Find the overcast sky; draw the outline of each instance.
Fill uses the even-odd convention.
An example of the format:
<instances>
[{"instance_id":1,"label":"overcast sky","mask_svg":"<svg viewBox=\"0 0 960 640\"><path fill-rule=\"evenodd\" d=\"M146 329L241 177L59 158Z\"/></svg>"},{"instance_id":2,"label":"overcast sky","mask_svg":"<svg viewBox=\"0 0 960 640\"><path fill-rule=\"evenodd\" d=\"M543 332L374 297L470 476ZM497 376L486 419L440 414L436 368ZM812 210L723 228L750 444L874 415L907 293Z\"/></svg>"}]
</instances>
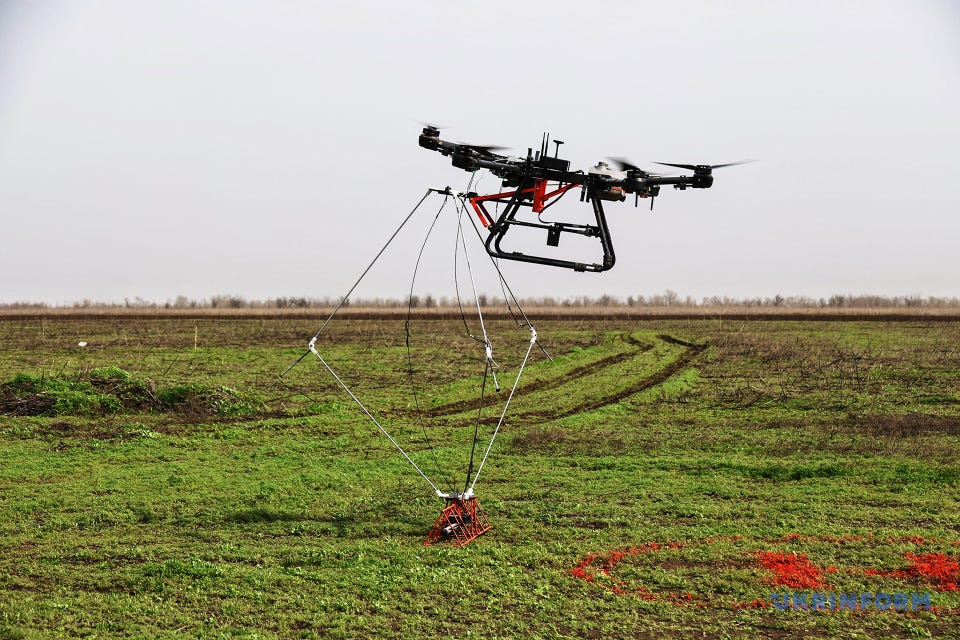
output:
<instances>
[{"instance_id":1,"label":"overcast sky","mask_svg":"<svg viewBox=\"0 0 960 640\"><path fill-rule=\"evenodd\" d=\"M0 0L0 302L195 298L227 293L251 298L336 296L345 292L428 186L464 188L469 176L416 144L420 119L445 124L444 138L527 149L547 131L566 142L562 153L582 169L608 156L625 156L645 168L650 161L717 163L752 158L759 162L717 171L713 189L681 192L665 188L653 211L627 203L607 204L618 261L613 271L593 275L513 262L504 269L518 296L633 295L675 290L688 295L772 296L864 293L960 296L960 3L951 0L887 2L505 2L105 1ZM441 201L432 197L357 293L364 296L404 297L420 242ZM418 290L446 296L452 287L456 213L444 210L421 267ZM550 212L575 219L590 210L572 198ZM475 267L483 256L475 235L469 248ZM495 193L499 182L487 175L479 190ZM478 272L478 287L497 294L496 286ZM535 238L530 251L544 250L544 238Z\"/></svg>"}]
</instances>

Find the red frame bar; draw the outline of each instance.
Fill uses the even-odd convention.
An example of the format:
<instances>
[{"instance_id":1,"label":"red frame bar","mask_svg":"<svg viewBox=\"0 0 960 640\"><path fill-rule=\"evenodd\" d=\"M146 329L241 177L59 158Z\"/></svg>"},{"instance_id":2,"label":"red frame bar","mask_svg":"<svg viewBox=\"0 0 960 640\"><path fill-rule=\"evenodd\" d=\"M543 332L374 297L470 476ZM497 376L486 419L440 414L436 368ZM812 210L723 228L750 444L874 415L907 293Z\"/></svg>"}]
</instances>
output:
<instances>
[{"instance_id":1,"label":"red frame bar","mask_svg":"<svg viewBox=\"0 0 960 640\"><path fill-rule=\"evenodd\" d=\"M546 192L547 180L536 180L534 187L522 190L521 194L533 194L532 208L534 213L540 213L546 206L548 201L563 194L573 188L581 185L577 183L569 183L550 192ZM518 191L504 192L502 193L471 197L470 202L482 224L486 228L493 224L493 220L482 204L488 200L505 200L514 196Z\"/></svg>"}]
</instances>

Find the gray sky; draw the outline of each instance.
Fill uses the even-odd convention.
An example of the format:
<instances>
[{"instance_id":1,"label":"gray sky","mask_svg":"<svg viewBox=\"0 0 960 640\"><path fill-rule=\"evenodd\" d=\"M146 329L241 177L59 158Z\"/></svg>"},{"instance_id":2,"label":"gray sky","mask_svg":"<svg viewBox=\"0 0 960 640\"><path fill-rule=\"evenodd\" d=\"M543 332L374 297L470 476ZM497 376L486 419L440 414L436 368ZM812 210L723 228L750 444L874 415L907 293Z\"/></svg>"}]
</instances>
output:
<instances>
[{"instance_id":1,"label":"gray sky","mask_svg":"<svg viewBox=\"0 0 960 640\"><path fill-rule=\"evenodd\" d=\"M665 188L653 213L625 202L607 206L619 262L611 272L588 274L514 263L504 268L518 296L650 294L670 288L690 295L827 295L845 292L960 296L960 3L951 1L855 2L428 2L24 1L0 0L0 301L155 300L228 294L259 298L287 295L315 297L342 295L428 186L464 187L469 176L416 144L420 119L448 125L444 138L536 148L544 130L565 141L564 154L582 169L608 156L625 156L644 167L648 161L719 163L753 157L760 162L717 171L714 189L681 192ZM419 244L440 202L432 199L357 294L404 297ZM445 211L424 260L417 290L446 296L451 292L455 215ZM572 199L553 210L574 219L590 210ZM487 274L478 273L480 289L497 293ZM488 175L479 190L494 193L499 183ZM475 237L470 249L474 264L482 257Z\"/></svg>"}]
</instances>

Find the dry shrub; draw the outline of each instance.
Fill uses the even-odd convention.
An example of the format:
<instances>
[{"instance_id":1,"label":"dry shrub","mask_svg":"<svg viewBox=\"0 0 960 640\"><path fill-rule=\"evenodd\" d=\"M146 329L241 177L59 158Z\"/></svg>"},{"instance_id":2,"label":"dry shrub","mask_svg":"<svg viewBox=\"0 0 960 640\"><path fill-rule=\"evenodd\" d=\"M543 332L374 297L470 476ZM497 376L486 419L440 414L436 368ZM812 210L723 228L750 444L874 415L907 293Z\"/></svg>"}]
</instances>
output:
<instances>
[{"instance_id":1,"label":"dry shrub","mask_svg":"<svg viewBox=\"0 0 960 640\"><path fill-rule=\"evenodd\" d=\"M519 453L534 452L552 448L567 441L567 435L565 431L557 425L545 427L534 427L514 437L511 443L513 450Z\"/></svg>"},{"instance_id":2,"label":"dry shrub","mask_svg":"<svg viewBox=\"0 0 960 640\"><path fill-rule=\"evenodd\" d=\"M944 416L910 413L897 415L883 414L868 414L850 419L851 426L867 429L873 436L894 438L938 434L960 435L960 417L954 416Z\"/></svg>"}]
</instances>

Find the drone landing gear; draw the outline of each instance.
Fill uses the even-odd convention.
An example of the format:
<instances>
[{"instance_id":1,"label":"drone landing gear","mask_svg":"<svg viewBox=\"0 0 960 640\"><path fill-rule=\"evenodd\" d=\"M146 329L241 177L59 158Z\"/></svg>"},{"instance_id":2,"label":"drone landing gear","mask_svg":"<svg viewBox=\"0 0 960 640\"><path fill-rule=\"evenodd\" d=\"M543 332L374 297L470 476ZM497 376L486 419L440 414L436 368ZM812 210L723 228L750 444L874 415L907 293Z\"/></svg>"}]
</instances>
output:
<instances>
[{"instance_id":1,"label":"drone landing gear","mask_svg":"<svg viewBox=\"0 0 960 640\"><path fill-rule=\"evenodd\" d=\"M457 546L463 547L492 528L480 507L475 496L465 498L459 496L443 496L447 503L424 542L424 547L439 541L448 540Z\"/></svg>"},{"instance_id":2,"label":"drone landing gear","mask_svg":"<svg viewBox=\"0 0 960 640\"><path fill-rule=\"evenodd\" d=\"M522 185L515 191L489 195L469 197L470 202L481 222L490 232L485 244L488 253L493 257L572 269L576 271L602 272L614 267L615 256L599 194L585 191L585 197L592 202L596 225L587 225L559 222L532 222L515 218L522 207L530 207L536 215L553 204L569 190L582 185L576 184L565 184L550 192L546 192L547 180L534 180L532 186ZM512 226L543 229L547 231L547 246L557 247L562 233L569 233L599 238L603 254L602 262L592 264L503 250L500 245L507 232ZM495 222L483 205L489 201L507 204L503 212ZM620 192L618 199L623 199Z\"/></svg>"}]
</instances>

